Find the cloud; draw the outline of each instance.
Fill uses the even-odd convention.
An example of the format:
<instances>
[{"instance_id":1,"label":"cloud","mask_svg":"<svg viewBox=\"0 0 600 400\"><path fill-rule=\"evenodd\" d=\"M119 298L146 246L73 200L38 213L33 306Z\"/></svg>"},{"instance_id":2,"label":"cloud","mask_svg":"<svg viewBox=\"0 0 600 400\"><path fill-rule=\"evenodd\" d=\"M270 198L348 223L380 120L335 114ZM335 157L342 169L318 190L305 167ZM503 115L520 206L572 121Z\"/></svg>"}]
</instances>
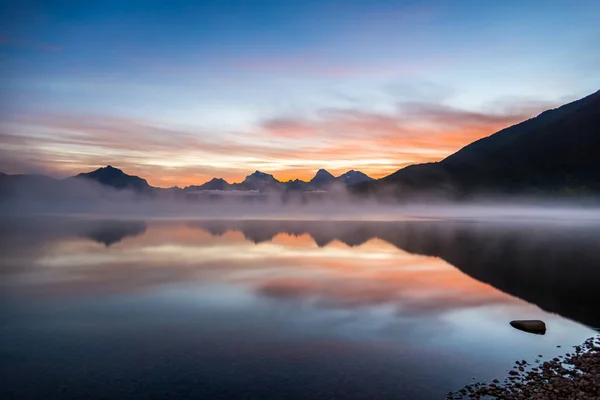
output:
<instances>
[{"instance_id":1,"label":"cloud","mask_svg":"<svg viewBox=\"0 0 600 400\"><path fill-rule=\"evenodd\" d=\"M266 121L266 133L276 138L291 139L309 139L322 141L325 145L321 148L312 150L312 156L322 156L361 159L394 159L398 162L420 162L437 161L475 140L527 119L548 108L548 103L528 104L521 108L516 107L496 113L464 110L433 103L404 103L398 105L397 109L388 113L367 112L359 109L322 109L312 118L301 117L297 118L273 119Z\"/></svg>"},{"instance_id":2,"label":"cloud","mask_svg":"<svg viewBox=\"0 0 600 400\"><path fill-rule=\"evenodd\" d=\"M531 117L549 107L548 103L528 101L521 106L517 103L496 105L497 112L463 110L431 102L401 102L394 110L387 112L366 111L358 108L324 108L309 116L292 116L265 118L254 129L244 132L210 132L166 125L152 120L88 115L36 115L16 116L0 125L0 171L11 173L36 171L57 175L70 175L109 164L118 166L133 174L145 177L153 186L183 186L202 183L216 176L232 181L240 181L250 172L257 169L272 173L279 179L310 179L319 168L325 168L338 175L350 169L359 169L377 179L410 164L438 161L476 140Z\"/></svg>"},{"instance_id":3,"label":"cloud","mask_svg":"<svg viewBox=\"0 0 600 400\"><path fill-rule=\"evenodd\" d=\"M230 181L239 181L255 168L275 173L281 179L312 177L315 171L322 166L329 167L340 173L352 168L361 159L372 168L382 164L378 159L383 155L371 153L366 159L366 153L358 157L349 149L345 148L346 142L333 143L317 141L292 145L286 141L275 143L267 138L249 141L244 139L243 134L223 133L215 140L213 135L170 127L161 126L155 122L113 117L39 115L23 117L20 121L3 125L3 132L0 136L0 170L10 173L41 171L55 175L71 175L108 164L119 166L128 172L147 178L151 184L163 186L198 184L218 175ZM267 124L273 129L281 129L287 122L278 121ZM295 170L299 175L289 176L288 168Z\"/></svg>"},{"instance_id":4,"label":"cloud","mask_svg":"<svg viewBox=\"0 0 600 400\"><path fill-rule=\"evenodd\" d=\"M411 138L436 133L442 136L447 132L460 130L467 131L478 128L482 133L491 133L502 128L522 121L531 117L547 108L548 103L541 103L536 107L516 108L508 112L492 113L464 110L433 103L400 103L394 112L386 113L367 112L359 109L339 109L333 108L320 110L314 118L301 118L269 119L265 121L264 126L268 128L267 132L277 137L293 137L300 136L305 132L311 133L318 132L328 137L337 139L362 138L369 136L403 138Z\"/></svg>"},{"instance_id":5,"label":"cloud","mask_svg":"<svg viewBox=\"0 0 600 400\"><path fill-rule=\"evenodd\" d=\"M531 110L514 109L509 113L494 113L478 112L458 109L448 106L432 103L406 103L401 105L401 115L406 118L424 120L438 124L442 127L452 126L453 127L480 127L487 128L492 127L495 129L499 126L504 126L524 120L530 117Z\"/></svg>"},{"instance_id":6,"label":"cloud","mask_svg":"<svg viewBox=\"0 0 600 400\"><path fill-rule=\"evenodd\" d=\"M261 125L266 132L271 133L275 136L290 138L304 138L318 134L320 132L314 126L292 118L274 118L272 119L268 119L262 122Z\"/></svg>"}]
</instances>

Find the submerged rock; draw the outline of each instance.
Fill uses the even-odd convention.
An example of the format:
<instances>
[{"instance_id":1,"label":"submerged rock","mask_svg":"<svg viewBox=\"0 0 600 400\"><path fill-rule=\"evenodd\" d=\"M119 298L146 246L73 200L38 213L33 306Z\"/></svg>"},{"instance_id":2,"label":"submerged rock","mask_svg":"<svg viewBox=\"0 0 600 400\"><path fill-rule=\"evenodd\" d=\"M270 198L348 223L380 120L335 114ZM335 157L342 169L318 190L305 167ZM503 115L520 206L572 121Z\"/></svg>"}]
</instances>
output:
<instances>
[{"instance_id":1,"label":"submerged rock","mask_svg":"<svg viewBox=\"0 0 600 400\"><path fill-rule=\"evenodd\" d=\"M540 320L515 320L510 322L510 325L515 328L529 333L544 335L546 331L546 326L544 322Z\"/></svg>"}]
</instances>

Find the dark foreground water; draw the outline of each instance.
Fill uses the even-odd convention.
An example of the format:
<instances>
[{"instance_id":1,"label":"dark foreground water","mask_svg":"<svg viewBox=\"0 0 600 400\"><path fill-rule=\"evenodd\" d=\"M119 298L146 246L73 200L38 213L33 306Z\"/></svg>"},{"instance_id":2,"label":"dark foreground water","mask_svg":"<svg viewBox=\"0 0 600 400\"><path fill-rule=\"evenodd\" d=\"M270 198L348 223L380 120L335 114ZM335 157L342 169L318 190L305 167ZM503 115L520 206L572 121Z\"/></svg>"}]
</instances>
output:
<instances>
[{"instance_id":1,"label":"dark foreground water","mask_svg":"<svg viewBox=\"0 0 600 400\"><path fill-rule=\"evenodd\" d=\"M593 224L558 222L504 224L442 221L368 222L111 220L48 217L9 219L0 221L0 399L108 399L125 398L264 399L349 398L438 399L472 381L502 378L515 359L551 358L595 333L590 327L600 326L600 230ZM511 319L543 319L549 328L545 336L532 335L510 328Z\"/></svg>"}]
</instances>

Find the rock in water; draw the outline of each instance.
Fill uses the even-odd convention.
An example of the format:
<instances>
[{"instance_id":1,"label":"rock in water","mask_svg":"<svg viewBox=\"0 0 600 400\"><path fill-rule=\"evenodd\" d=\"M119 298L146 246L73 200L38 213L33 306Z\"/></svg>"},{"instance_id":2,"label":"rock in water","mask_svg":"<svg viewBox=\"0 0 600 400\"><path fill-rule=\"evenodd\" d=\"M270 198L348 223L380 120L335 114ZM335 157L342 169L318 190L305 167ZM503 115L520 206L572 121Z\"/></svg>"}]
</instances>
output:
<instances>
[{"instance_id":1,"label":"rock in water","mask_svg":"<svg viewBox=\"0 0 600 400\"><path fill-rule=\"evenodd\" d=\"M544 335L546 331L546 326L544 322L540 320L515 320L510 322L510 325L515 328L529 333Z\"/></svg>"}]
</instances>

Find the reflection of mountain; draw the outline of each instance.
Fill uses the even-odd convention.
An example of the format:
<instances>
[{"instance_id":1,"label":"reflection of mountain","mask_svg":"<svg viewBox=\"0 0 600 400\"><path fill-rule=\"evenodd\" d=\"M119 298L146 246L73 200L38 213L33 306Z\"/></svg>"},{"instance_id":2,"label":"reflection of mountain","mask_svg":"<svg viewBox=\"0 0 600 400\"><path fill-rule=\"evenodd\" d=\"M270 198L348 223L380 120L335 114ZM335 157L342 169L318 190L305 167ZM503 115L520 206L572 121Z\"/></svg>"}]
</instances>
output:
<instances>
[{"instance_id":1,"label":"reflection of mountain","mask_svg":"<svg viewBox=\"0 0 600 400\"><path fill-rule=\"evenodd\" d=\"M584 226L559 226L555 225L535 226L521 224L511 225L453 222L392 222L388 223L366 222L259 221L200 221L189 224L213 232L239 230L250 240L256 243L270 240L279 233L295 235L309 234L318 246L324 246L335 239L351 246L359 245L373 238L378 238L411 253L440 257L472 277L543 308L593 327L600 327L600 316L595 305L600 304L600 292L596 289L600 283L600 249L596 240L600 235L600 227Z\"/></svg>"},{"instance_id":2,"label":"reflection of mountain","mask_svg":"<svg viewBox=\"0 0 600 400\"><path fill-rule=\"evenodd\" d=\"M105 221L92 224L80 235L82 236L103 244L108 247L123 240L124 238L132 236L137 236L146 232L146 225L144 222L134 221Z\"/></svg>"},{"instance_id":3,"label":"reflection of mountain","mask_svg":"<svg viewBox=\"0 0 600 400\"><path fill-rule=\"evenodd\" d=\"M121 241L125 238L142 235L146 230L146 223L142 221L109 220L111 221L68 218L49 216L47 217L24 217L4 218L0 219L0 253L7 254L12 251L22 251L25 245L28 251L40 248L47 242L72 237L83 237L103 244L107 247Z\"/></svg>"}]
</instances>

